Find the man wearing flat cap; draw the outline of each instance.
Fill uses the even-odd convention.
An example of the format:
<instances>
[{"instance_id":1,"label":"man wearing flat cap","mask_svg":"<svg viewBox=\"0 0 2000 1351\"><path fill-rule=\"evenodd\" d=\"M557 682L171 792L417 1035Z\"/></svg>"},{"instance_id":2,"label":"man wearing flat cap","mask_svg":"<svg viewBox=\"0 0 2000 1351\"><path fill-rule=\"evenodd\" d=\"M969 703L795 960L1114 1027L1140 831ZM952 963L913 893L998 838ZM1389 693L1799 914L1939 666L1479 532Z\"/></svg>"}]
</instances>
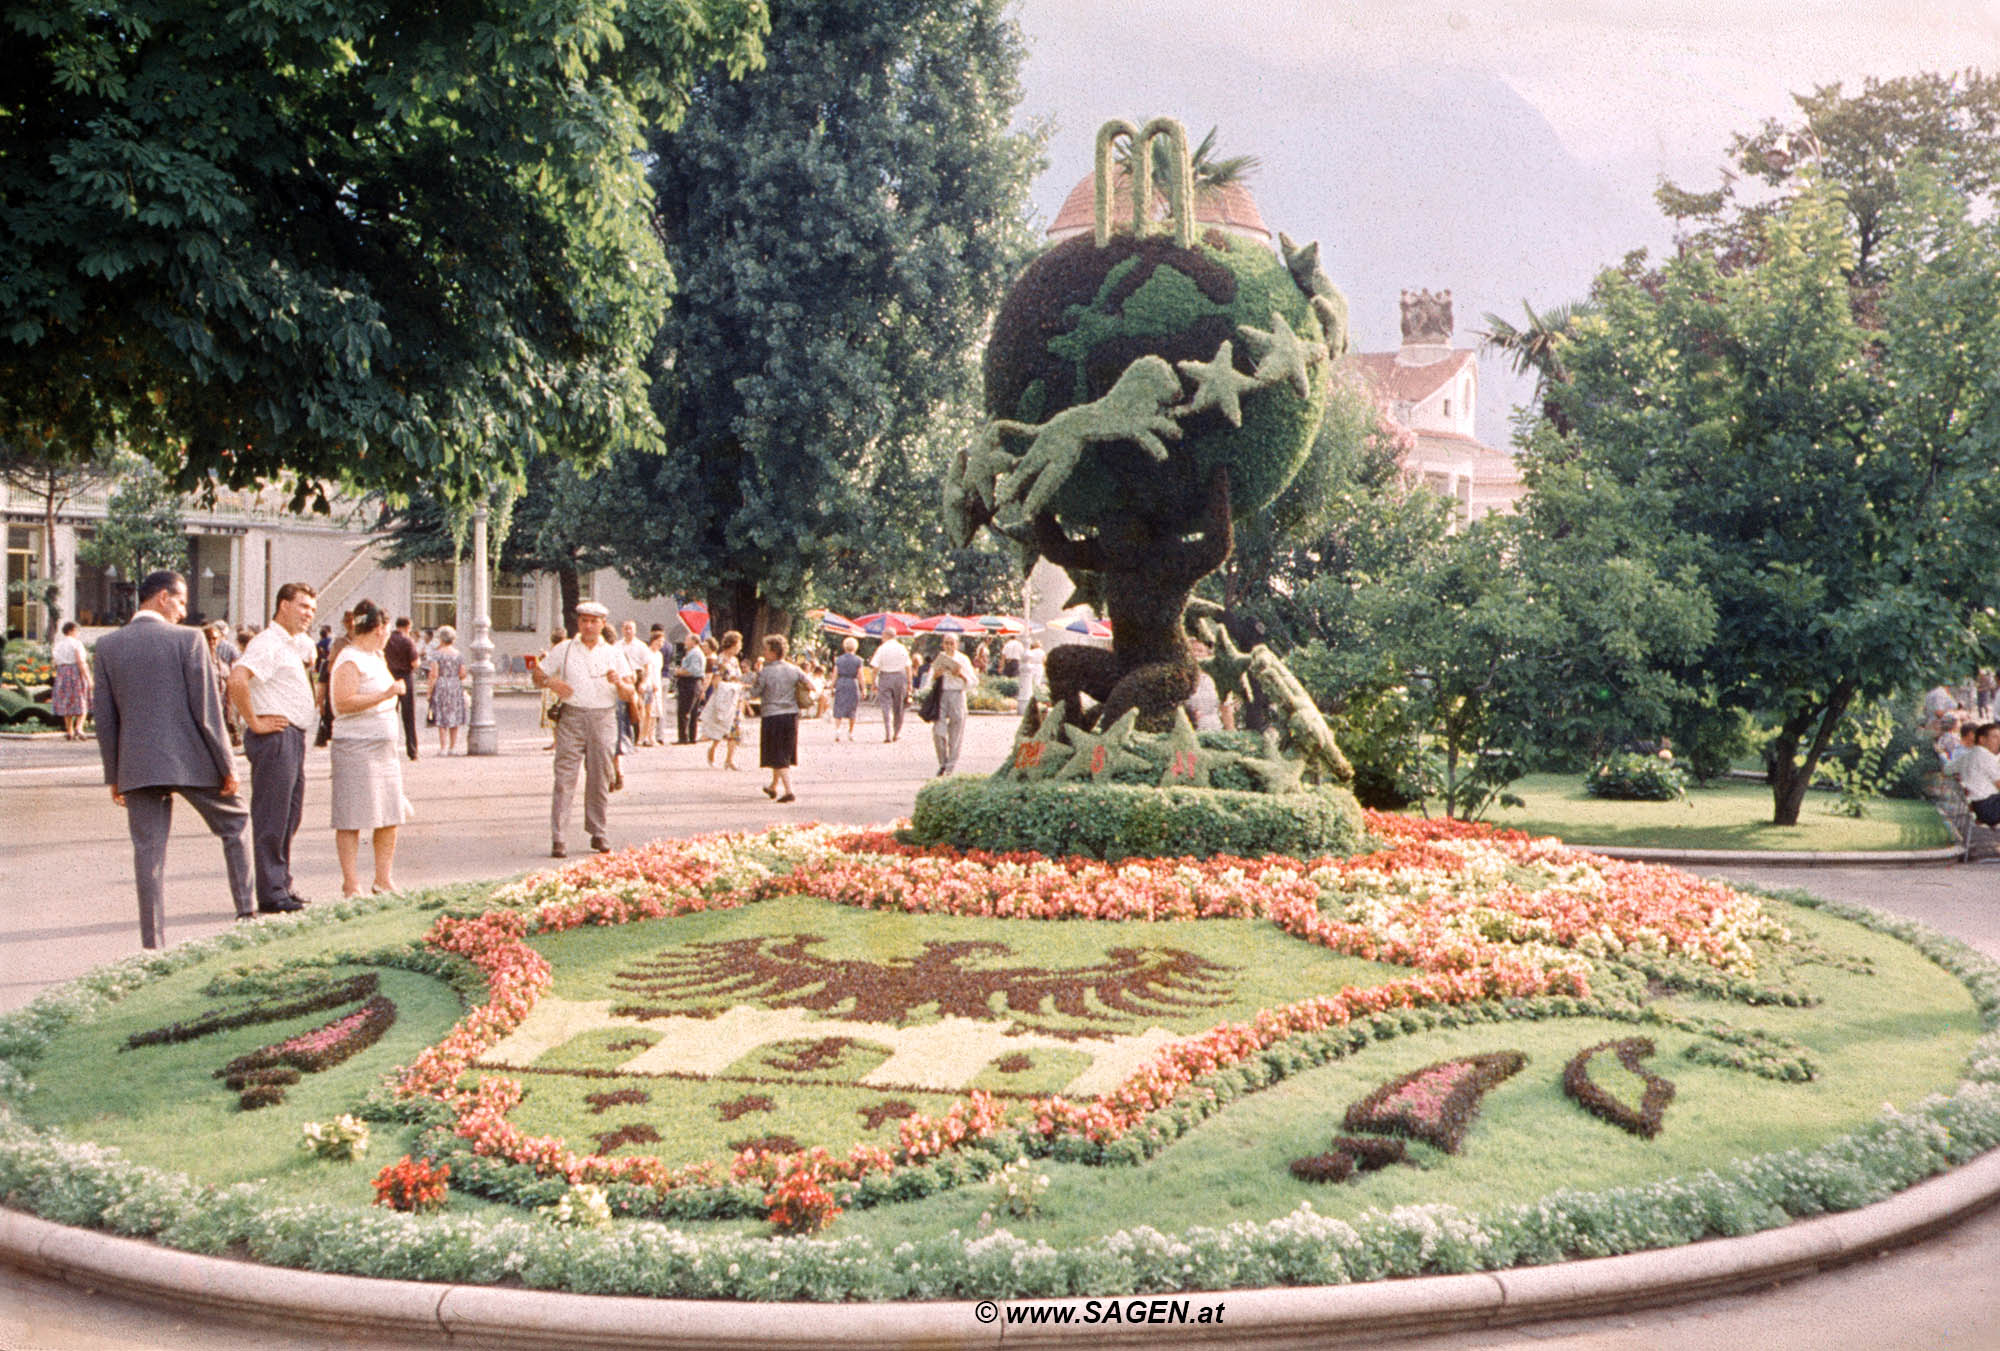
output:
<instances>
[{"instance_id":1,"label":"man wearing flat cap","mask_svg":"<svg viewBox=\"0 0 2000 1351\"><path fill-rule=\"evenodd\" d=\"M561 702L557 705L551 824L551 858L566 857L565 833L580 767L585 775L584 822L592 850L608 852L607 819L618 738L616 711L633 693L634 672L621 647L603 638L608 608L593 601L577 605L577 636L554 646L533 669L534 686L553 691Z\"/></svg>"}]
</instances>

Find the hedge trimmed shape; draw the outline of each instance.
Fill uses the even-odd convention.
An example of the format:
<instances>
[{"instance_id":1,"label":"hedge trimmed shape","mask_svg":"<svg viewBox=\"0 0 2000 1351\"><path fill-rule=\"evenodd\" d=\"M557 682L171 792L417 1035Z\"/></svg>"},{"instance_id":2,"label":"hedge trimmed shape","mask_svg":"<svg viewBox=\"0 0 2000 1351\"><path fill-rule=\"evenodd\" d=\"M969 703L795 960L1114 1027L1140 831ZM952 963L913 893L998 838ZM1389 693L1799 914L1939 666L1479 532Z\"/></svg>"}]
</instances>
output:
<instances>
[{"instance_id":1,"label":"hedge trimmed shape","mask_svg":"<svg viewBox=\"0 0 2000 1351\"><path fill-rule=\"evenodd\" d=\"M1563 1077L1564 1092L1588 1112L1613 1125L1646 1139L1657 1137L1662 1125L1664 1111L1675 1095L1675 1086L1669 1081L1644 1069L1640 1062L1654 1054L1656 1048L1650 1038L1632 1037L1602 1042L1584 1049L1567 1063ZM1645 1086L1640 1104L1636 1107L1617 1098L1589 1077L1590 1060L1605 1051L1611 1051L1625 1069L1642 1080Z\"/></svg>"},{"instance_id":2,"label":"hedge trimmed shape","mask_svg":"<svg viewBox=\"0 0 2000 1351\"><path fill-rule=\"evenodd\" d=\"M1050 783L1011 784L983 778L958 777L927 785L917 796L907 837L908 843L1006 852L1031 851L1050 856L1081 855L1108 860L1161 855L1202 857L1286 855L1301 858L1355 854L1369 847L1358 804L1349 792L1329 786L1280 796L1233 790L1144 787L1124 784Z\"/></svg>"}]
</instances>

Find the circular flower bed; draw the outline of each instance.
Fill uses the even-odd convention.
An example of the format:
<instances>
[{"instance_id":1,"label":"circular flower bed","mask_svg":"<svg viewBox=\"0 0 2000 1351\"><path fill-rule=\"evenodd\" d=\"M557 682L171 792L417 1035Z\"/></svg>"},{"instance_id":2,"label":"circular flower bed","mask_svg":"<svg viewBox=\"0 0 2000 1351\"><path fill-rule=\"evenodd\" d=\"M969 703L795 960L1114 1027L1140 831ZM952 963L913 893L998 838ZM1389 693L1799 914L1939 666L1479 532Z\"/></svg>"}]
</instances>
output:
<instances>
[{"instance_id":1,"label":"circular flower bed","mask_svg":"<svg viewBox=\"0 0 2000 1351\"><path fill-rule=\"evenodd\" d=\"M1830 1054L1807 1042L1817 981L1866 983L1872 960L1796 934L1759 898L1668 869L1609 861L1544 840L1450 823L1368 815L1377 850L1342 858L1063 859L907 845L892 832L811 828L663 843L573 863L493 890L430 919L419 942L341 949L344 925L408 926L408 902L358 901L111 967L0 1022L0 1196L52 1218L333 1270L708 1297L900 1298L1258 1285L1503 1266L1748 1231L1815 1209L1864 1203L2000 1141L2000 1060L1982 1040L1956 1090L1825 1134L1810 1150L1717 1164L1700 1176L1463 1213L1429 1203L1328 1218L1302 1200L1288 1215L1166 1237L1128 1227L1059 1243L1031 1236L1085 1169L1152 1167L1210 1119L1271 1097L1348 1132L1297 1177L1354 1186L1421 1186L1425 1171L1383 1166L1420 1149L1435 1169L1503 1105L1543 1092L1582 1122L1619 1120L1623 1101L1657 1134L1668 1102L1635 1057L1578 1054L1599 1030L1549 1056L1547 1025L1639 1024L1693 1075L1806 1086L1822 1078ZM542 950L619 946L638 941L653 1006L610 1012L593 1052L638 1060L675 1051L660 1027L722 1028L725 1004L831 1023L864 1015L934 1029L989 997L1020 1040L1002 1069L1089 1062L1045 1046L1106 1047L1101 1027L1171 1023L1191 1031L1129 1040L1119 1076L1097 1091L947 1091L871 1106L861 1140L764 1133L751 1146L687 1163L644 1150L659 1136L630 1124L593 1141L522 1128L523 1084L483 1060L556 1003L559 972ZM154 984L212 974L152 1037L131 1028L131 1055L186 1053L238 1033L307 1076L350 1074L392 1024L390 995L350 976L334 989L361 1007L301 996L301 974L332 966L421 973L459 988L468 1007L360 1109L395 1158L373 1190L403 1213L332 1201L270 1207L256 1181L218 1189L66 1140L26 1109L28 1077L59 1040L116 1020L119 1001ZM1227 924L1256 926L1332 971L1376 963L1368 978L1212 1021L1234 979L1226 962L1166 945ZM934 933L919 956L876 956L864 971L815 933L684 929L810 905ZM867 1035L786 1041L776 1090L732 1091L723 1119L753 1118L833 1064L871 1074ZM986 1194L1016 1229L939 1229L896 1240L843 1217ZM983 936L1000 923L1127 955L1088 963L1090 996ZM1957 945L1877 915L1822 908L1907 940L1963 980L1990 1023L1993 969ZM520 1219L458 1216L447 1198L460 1191L515 1203ZM948 977L933 1011L914 1013L915 970ZM622 1079L590 1097L608 1109L637 1105L647 1093ZM1290 1083L1356 1083L1315 1108ZM1034 1206L1020 1207L1024 1157L1044 1161ZM1413 1057L1353 1079L1402 1038ZM237 955L269 943L290 954L271 969ZM280 1037L256 1032L274 1010L302 1020ZM1486 1044L1423 1056L1433 1041L1470 1038ZM1636 1150L1653 1137L1593 1123ZM691 991L734 991L704 1007Z\"/></svg>"}]
</instances>

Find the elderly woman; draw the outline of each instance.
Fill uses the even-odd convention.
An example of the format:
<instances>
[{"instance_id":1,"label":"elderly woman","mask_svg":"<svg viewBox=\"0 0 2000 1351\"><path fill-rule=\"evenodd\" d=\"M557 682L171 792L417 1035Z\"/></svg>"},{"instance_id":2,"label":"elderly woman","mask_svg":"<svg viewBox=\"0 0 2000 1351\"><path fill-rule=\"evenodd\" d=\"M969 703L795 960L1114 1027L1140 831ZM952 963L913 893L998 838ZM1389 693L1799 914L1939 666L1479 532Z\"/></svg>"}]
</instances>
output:
<instances>
[{"instance_id":1,"label":"elderly woman","mask_svg":"<svg viewBox=\"0 0 2000 1351\"><path fill-rule=\"evenodd\" d=\"M391 677L382 654L391 632L386 615L371 601L363 600L355 606L352 639L333 662L330 700L334 713L331 758L332 820L345 897L362 892L358 866L359 833L371 830L374 868L373 889L377 892L394 892L393 868L397 831L409 812L402 781L403 732L398 706L405 682Z\"/></svg>"},{"instance_id":2,"label":"elderly woman","mask_svg":"<svg viewBox=\"0 0 2000 1351\"><path fill-rule=\"evenodd\" d=\"M845 721L848 742L855 740L855 721L861 694L861 674L866 665L858 654L858 639L849 635L842 640L842 652L833 661L832 715L835 741L840 741L840 725Z\"/></svg>"},{"instance_id":3,"label":"elderly woman","mask_svg":"<svg viewBox=\"0 0 2000 1351\"><path fill-rule=\"evenodd\" d=\"M771 784L763 788L765 795L785 804L796 800L790 779L790 769L796 764L798 721L801 708L815 700L816 692L802 669L787 660L788 644L783 636L773 634L763 638L765 656L752 683L751 692L760 702L760 766L772 770Z\"/></svg>"},{"instance_id":4,"label":"elderly woman","mask_svg":"<svg viewBox=\"0 0 2000 1351\"><path fill-rule=\"evenodd\" d=\"M446 625L436 629L432 648L425 668L428 685L428 702L430 717L438 732L440 756L457 752L460 729L469 722L469 711L464 682L466 666L463 656L455 646L456 633L452 626Z\"/></svg>"},{"instance_id":5,"label":"elderly woman","mask_svg":"<svg viewBox=\"0 0 2000 1351\"><path fill-rule=\"evenodd\" d=\"M78 636L78 625L74 620L63 622L60 635L51 647L54 681L51 701L53 712L64 719L65 740L83 740L81 726L90 706L93 690L90 670L83 643Z\"/></svg>"}]
</instances>

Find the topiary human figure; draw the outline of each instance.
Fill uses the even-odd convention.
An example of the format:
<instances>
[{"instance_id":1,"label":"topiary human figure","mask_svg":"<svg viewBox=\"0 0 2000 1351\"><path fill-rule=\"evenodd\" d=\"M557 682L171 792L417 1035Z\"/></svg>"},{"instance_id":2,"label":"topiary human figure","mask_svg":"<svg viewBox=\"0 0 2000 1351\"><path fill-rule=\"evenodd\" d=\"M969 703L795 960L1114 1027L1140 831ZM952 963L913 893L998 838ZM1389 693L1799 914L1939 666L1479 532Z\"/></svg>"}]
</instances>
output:
<instances>
[{"instance_id":1,"label":"topiary human figure","mask_svg":"<svg viewBox=\"0 0 2000 1351\"><path fill-rule=\"evenodd\" d=\"M1122 121L1105 124L1097 139L1097 220L1094 235L1061 242L1030 264L1004 300L984 360L989 425L957 460L946 488L947 516L962 543L987 524L1020 545L1026 566L1042 555L1073 573L1080 597L1097 602L1114 629L1111 651L1065 646L1051 653L1046 678L1073 726L1105 726L1136 707L1142 731L1165 732L1199 676L1186 644L1182 613L1195 582L1228 559L1235 520L1261 511L1289 483L1310 450L1325 407L1332 358L1346 348L1345 304L1318 266L1315 247L1285 244L1284 255L1213 229L1196 238L1186 133L1171 119L1155 119L1142 130ZM1119 140L1129 141L1130 215L1114 228L1111 151ZM1165 160L1170 223L1154 220L1155 160Z\"/></svg>"}]
</instances>

